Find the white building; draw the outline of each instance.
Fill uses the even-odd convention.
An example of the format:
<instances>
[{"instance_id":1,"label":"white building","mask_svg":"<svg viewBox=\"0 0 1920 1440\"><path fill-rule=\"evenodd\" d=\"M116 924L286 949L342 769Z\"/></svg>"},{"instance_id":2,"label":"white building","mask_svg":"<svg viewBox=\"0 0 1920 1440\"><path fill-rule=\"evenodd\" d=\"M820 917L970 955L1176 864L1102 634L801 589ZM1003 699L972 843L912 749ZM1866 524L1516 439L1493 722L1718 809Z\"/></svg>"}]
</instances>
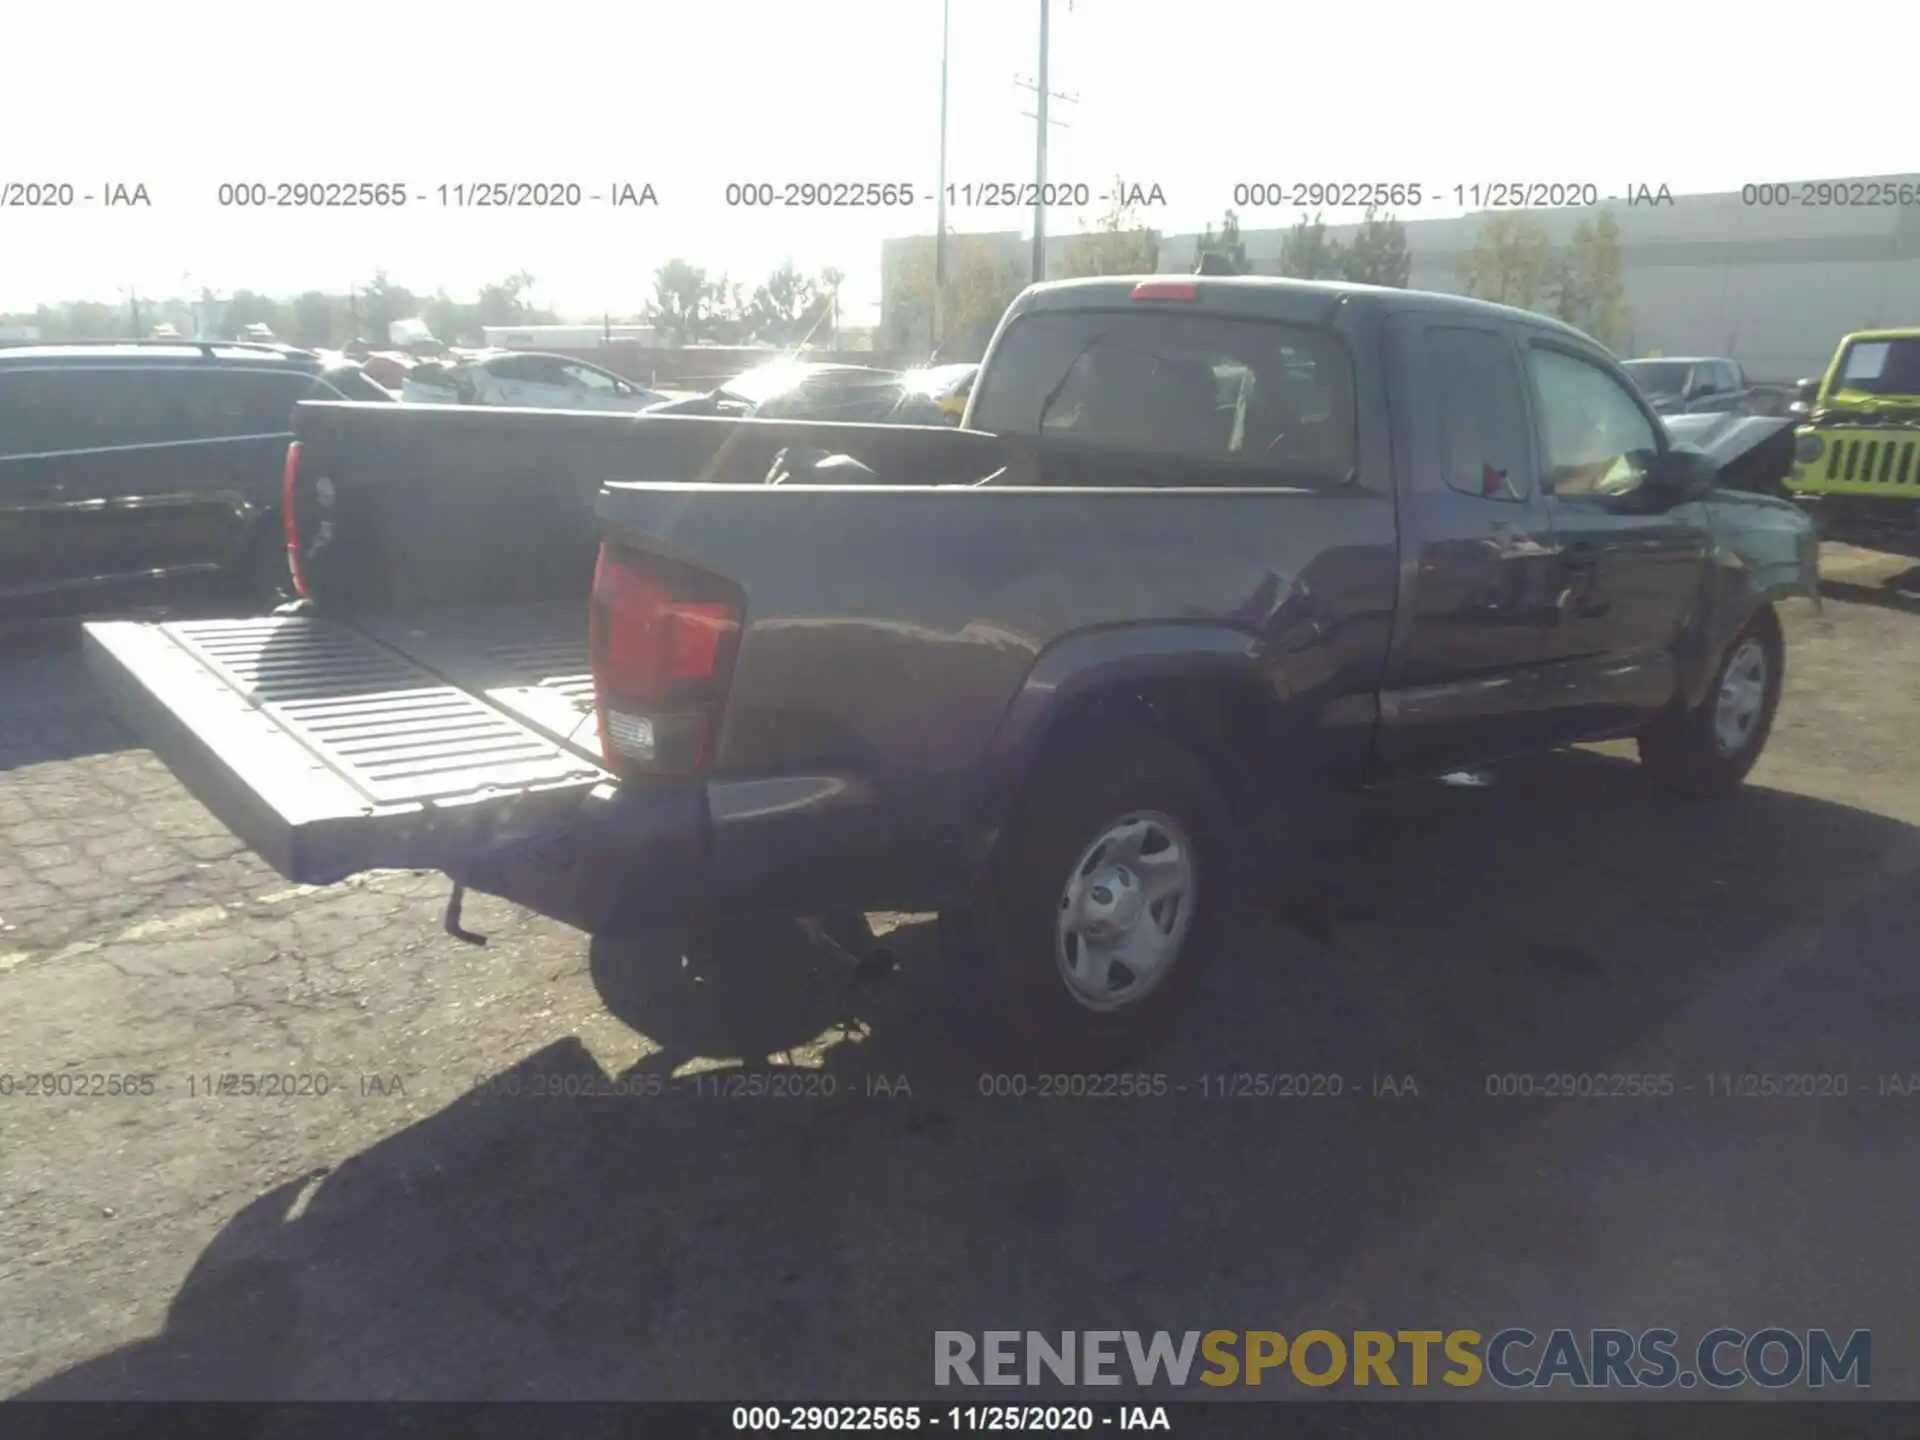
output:
<instances>
[{"instance_id":1,"label":"white building","mask_svg":"<svg viewBox=\"0 0 1920 1440\"><path fill-rule=\"evenodd\" d=\"M1814 199L1909 193L1911 204L1802 204L1803 182L1781 185L1789 204L1746 203L1760 196L1731 193L1676 196L1671 204L1606 204L1619 225L1624 299L1631 315L1631 353L1728 355L1759 379L1788 380L1823 370L1841 334L1875 326L1920 325L1920 173L1817 183ZM1403 216L1411 260L1410 286L1445 292L1458 290L1456 263L1471 248L1484 214L1427 220ZM1276 273L1284 228L1253 229L1243 214L1242 242L1255 273ZM1158 264L1163 272L1191 272L1201 235L1163 235ZM1525 211L1559 244L1596 209ZM1024 263L1031 243L1016 232L984 238ZM884 291L904 242L889 242L882 255L883 313L888 307ZM1059 265L1068 237L1050 237L1049 264ZM1328 226L1330 234L1348 239L1355 226Z\"/></svg>"}]
</instances>

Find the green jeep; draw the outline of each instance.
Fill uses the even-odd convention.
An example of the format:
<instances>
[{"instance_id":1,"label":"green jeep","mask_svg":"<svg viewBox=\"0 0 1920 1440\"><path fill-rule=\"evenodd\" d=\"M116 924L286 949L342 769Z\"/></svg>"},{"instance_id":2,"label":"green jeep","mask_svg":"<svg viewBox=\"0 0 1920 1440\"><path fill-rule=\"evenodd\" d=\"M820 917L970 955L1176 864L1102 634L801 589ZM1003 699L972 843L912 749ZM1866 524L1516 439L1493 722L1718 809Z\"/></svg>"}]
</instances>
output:
<instances>
[{"instance_id":1,"label":"green jeep","mask_svg":"<svg viewBox=\"0 0 1920 1440\"><path fill-rule=\"evenodd\" d=\"M1823 536L1906 547L1920 542L1920 328L1860 332L1845 337L1807 406L1807 414L1797 429L1794 463L1786 483L1790 494L1815 518Z\"/></svg>"}]
</instances>

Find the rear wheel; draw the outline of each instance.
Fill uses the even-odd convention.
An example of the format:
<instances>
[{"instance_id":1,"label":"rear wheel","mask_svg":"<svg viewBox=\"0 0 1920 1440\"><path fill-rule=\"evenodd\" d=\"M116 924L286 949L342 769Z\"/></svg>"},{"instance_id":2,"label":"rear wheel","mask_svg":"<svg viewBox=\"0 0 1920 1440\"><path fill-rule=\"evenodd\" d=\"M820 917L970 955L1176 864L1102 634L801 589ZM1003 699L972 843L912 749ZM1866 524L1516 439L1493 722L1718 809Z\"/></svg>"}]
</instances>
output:
<instances>
[{"instance_id":1,"label":"rear wheel","mask_svg":"<svg viewBox=\"0 0 1920 1440\"><path fill-rule=\"evenodd\" d=\"M1068 751L1056 750L1020 804L993 865L991 972L1014 1037L1035 1061L1079 1063L1096 1068L1121 1062L1153 1039L1191 993L1229 894L1232 861L1227 810L1203 765L1186 749L1151 732L1116 725Z\"/></svg>"},{"instance_id":2,"label":"rear wheel","mask_svg":"<svg viewBox=\"0 0 1920 1440\"><path fill-rule=\"evenodd\" d=\"M1727 648L1709 691L1698 707L1669 710L1639 735L1638 744L1643 765L1662 787L1691 798L1710 798L1732 792L1743 782L1764 749L1778 704L1784 672L1784 646L1777 618L1770 607L1757 614Z\"/></svg>"}]
</instances>

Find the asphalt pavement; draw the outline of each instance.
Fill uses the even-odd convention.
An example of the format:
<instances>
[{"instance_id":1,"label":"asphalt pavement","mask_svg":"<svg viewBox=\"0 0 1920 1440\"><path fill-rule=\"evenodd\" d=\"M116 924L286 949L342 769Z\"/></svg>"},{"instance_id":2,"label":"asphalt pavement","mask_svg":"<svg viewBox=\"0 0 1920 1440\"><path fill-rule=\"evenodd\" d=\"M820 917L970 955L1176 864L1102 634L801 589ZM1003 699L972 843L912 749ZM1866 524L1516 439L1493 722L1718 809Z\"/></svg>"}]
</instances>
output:
<instances>
[{"instance_id":1,"label":"asphalt pavement","mask_svg":"<svg viewBox=\"0 0 1920 1440\"><path fill-rule=\"evenodd\" d=\"M1660 798L1619 745L1510 766L1484 788L1426 785L1372 797L1313 837L1310 871L1261 877L1185 1022L1125 1095L1014 1072L983 1022L978 973L938 962L927 917L881 917L897 968L857 974L786 925L737 923L722 934L596 941L481 896L466 911L484 949L443 935L444 880L390 872L318 892L288 885L242 848L102 711L71 644L41 637L0 658L0 1093L0 1393L50 1397L387 1398L924 1398L937 1330L1672 1327L1872 1329L1876 1399L1920 1397L1913 1193L1920 1178L1920 765L1920 608L1892 567L1841 555L1842 588L1821 614L1790 608L1788 693L1769 751L1743 795L1705 807ZM1556 1075L1670 1077L1666 1093L1545 1095Z\"/></svg>"}]
</instances>

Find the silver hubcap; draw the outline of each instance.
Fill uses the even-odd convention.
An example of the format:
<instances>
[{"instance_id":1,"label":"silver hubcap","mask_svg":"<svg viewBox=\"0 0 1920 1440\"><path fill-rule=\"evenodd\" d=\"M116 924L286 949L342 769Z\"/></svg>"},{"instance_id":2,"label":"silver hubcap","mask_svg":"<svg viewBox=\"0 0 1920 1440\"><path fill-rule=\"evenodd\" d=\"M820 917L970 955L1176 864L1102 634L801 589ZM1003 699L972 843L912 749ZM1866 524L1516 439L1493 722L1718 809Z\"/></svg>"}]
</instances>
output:
<instances>
[{"instance_id":1,"label":"silver hubcap","mask_svg":"<svg viewBox=\"0 0 1920 1440\"><path fill-rule=\"evenodd\" d=\"M1764 708L1767 677L1765 649L1757 639L1749 638L1739 645L1724 670L1716 701L1714 719L1716 740L1722 756L1731 757L1741 752L1751 740Z\"/></svg>"},{"instance_id":2,"label":"silver hubcap","mask_svg":"<svg viewBox=\"0 0 1920 1440\"><path fill-rule=\"evenodd\" d=\"M1083 851L1070 876L1058 906L1056 962L1072 997L1092 1010L1113 1011L1138 1002L1157 988L1173 967L1192 921L1196 889L1196 858L1192 842L1178 822L1159 812L1137 812L1119 820Z\"/></svg>"}]
</instances>

